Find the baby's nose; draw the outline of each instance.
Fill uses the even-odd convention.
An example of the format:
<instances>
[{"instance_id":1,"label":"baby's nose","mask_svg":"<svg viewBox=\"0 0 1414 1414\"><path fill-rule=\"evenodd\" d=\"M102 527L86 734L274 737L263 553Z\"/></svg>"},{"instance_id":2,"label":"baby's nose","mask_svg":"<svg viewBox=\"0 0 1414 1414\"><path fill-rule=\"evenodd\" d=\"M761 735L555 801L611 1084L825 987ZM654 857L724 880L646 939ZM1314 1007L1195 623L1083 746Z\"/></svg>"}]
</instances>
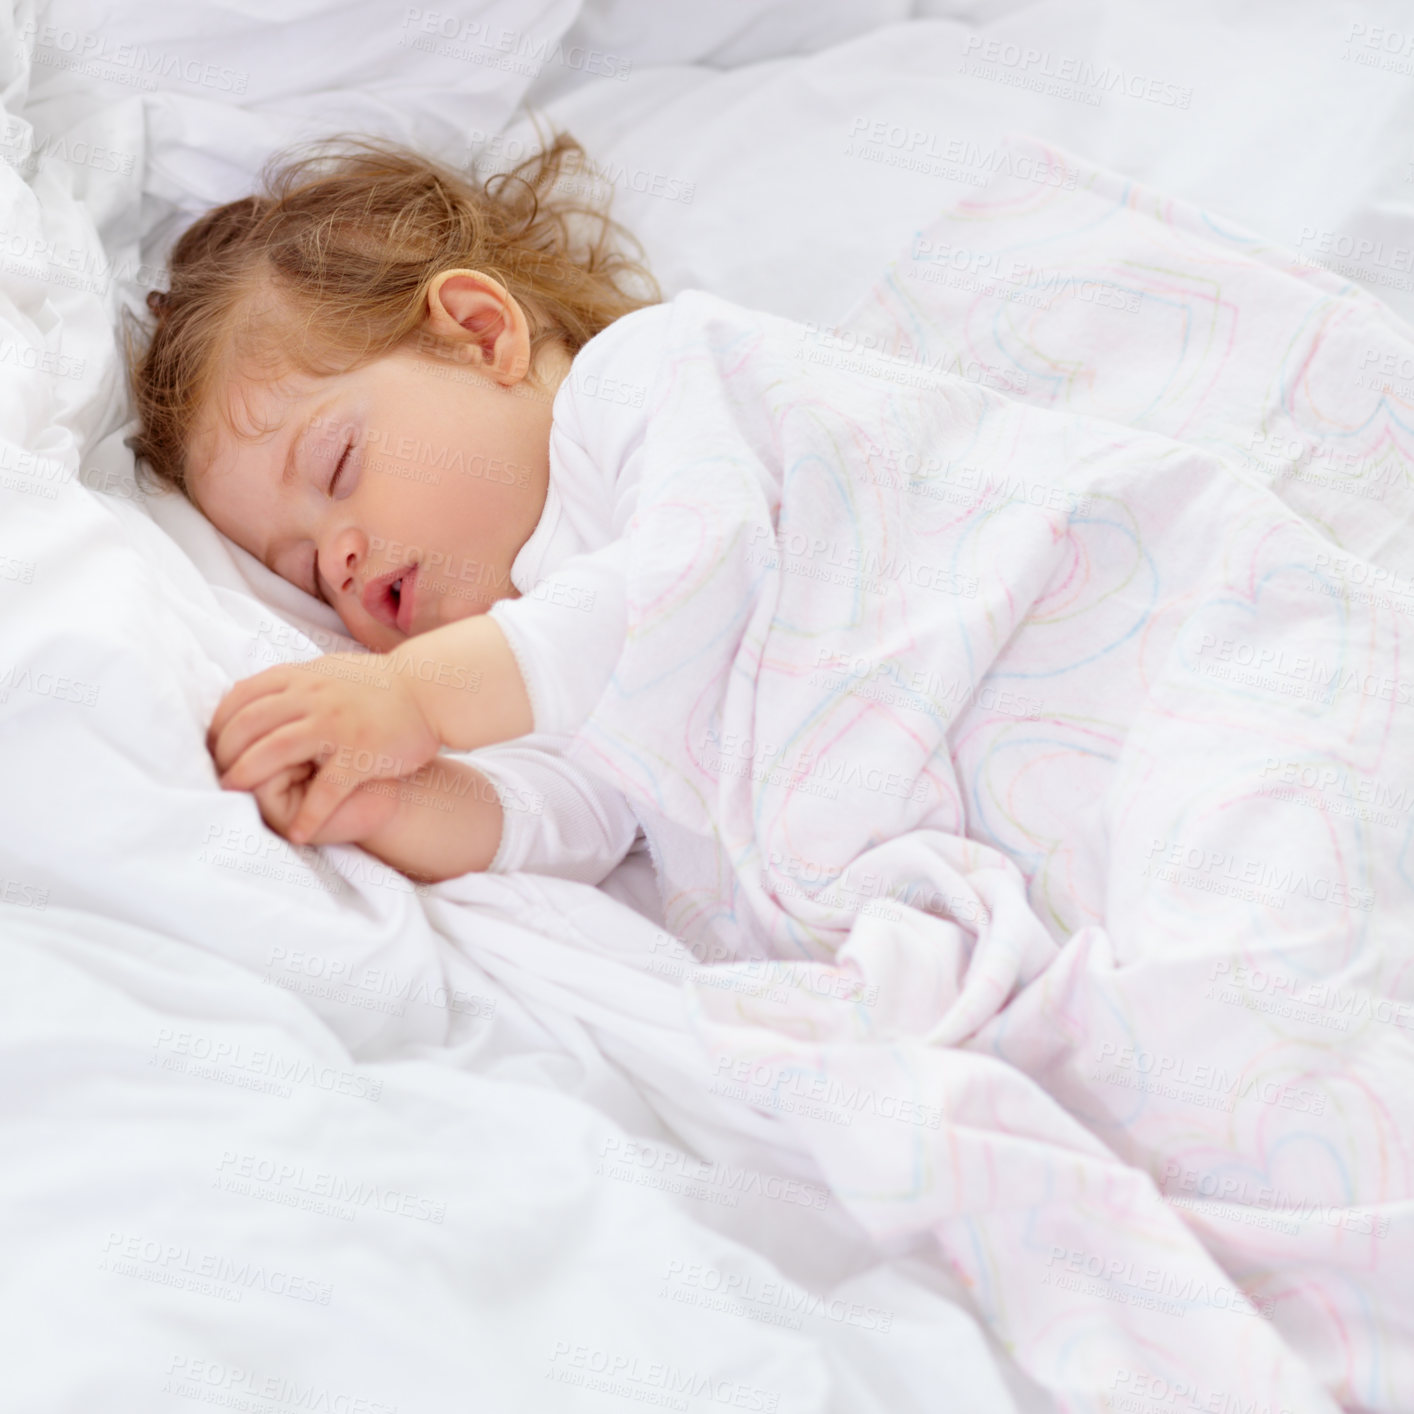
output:
<instances>
[{"instance_id":1,"label":"baby's nose","mask_svg":"<svg viewBox=\"0 0 1414 1414\"><path fill-rule=\"evenodd\" d=\"M356 547L346 542L343 546L339 547L341 552L331 556L332 567L336 567L336 582L341 592L349 592L356 587L356 574L359 562L359 555Z\"/></svg>"},{"instance_id":2,"label":"baby's nose","mask_svg":"<svg viewBox=\"0 0 1414 1414\"><path fill-rule=\"evenodd\" d=\"M368 538L357 526L345 525L325 542L329 552L326 562L331 580L342 593L358 592L358 578L365 554L369 548Z\"/></svg>"}]
</instances>

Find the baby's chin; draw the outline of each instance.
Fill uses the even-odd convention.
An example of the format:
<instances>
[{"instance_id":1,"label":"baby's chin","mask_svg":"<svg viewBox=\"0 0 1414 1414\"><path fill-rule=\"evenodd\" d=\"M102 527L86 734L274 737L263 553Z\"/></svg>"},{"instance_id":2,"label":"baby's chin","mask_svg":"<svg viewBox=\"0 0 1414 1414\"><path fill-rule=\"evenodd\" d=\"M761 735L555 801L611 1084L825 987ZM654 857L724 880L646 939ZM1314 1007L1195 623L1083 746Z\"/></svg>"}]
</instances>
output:
<instances>
[{"instance_id":1,"label":"baby's chin","mask_svg":"<svg viewBox=\"0 0 1414 1414\"><path fill-rule=\"evenodd\" d=\"M344 616L339 615L345 631L362 648L373 653L386 653L405 640L405 636L396 630L380 624L370 625L366 622L350 623Z\"/></svg>"},{"instance_id":2,"label":"baby's chin","mask_svg":"<svg viewBox=\"0 0 1414 1414\"><path fill-rule=\"evenodd\" d=\"M374 653L387 653L413 638L432 631L442 624L438 623L419 626L415 633L405 634L399 630L380 623L370 625L366 620L352 625L341 617L345 630L362 648ZM490 605L479 605L462 613L446 616L442 622L448 622L482 612Z\"/></svg>"}]
</instances>

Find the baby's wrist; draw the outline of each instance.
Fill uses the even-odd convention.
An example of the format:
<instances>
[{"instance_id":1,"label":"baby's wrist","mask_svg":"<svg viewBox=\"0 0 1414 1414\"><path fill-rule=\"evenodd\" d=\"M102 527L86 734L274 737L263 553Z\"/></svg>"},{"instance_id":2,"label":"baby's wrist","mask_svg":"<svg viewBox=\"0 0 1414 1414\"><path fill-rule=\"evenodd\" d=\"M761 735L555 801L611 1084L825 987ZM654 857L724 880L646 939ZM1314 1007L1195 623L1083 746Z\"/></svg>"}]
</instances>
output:
<instances>
[{"instance_id":1,"label":"baby's wrist","mask_svg":"<svg viewBox=\"0 0 1414 1414\"><path fill-rule=\"evenodd\" d=\"M403 643L389 655L391 670L405 678L424 719L443 747L457 751L468 751L526 735L534 730L533 715L521 673L502 630L492 617L483 614L460 620Z\"/></svg>"},{"instance_id":2,"label":"baby's wrist","mask_svg":"<svg viewBox=\"0 0 1414 1414\"><path fill-rule=\"evenodd\" d=\"M431 883L488 868L499 850L503 826L503 812L495 785L476 769L440 756L413 775L386 784L396 786L396 810L378 830L359 842L369 852L418 881Z\"/></svg>"},{"instance_id":3,"label":"baby's wrist","mask_svg":"<svg viewBox=\"0 0 1414 1414\"><path fill-rule=\"evenodd\" d=\"M405 780L397 778L383 778L365 783L360 789L379 792L392 800L386 815L376 827L356 842L363 848L381 858L385 849L395 847L397 841L403 838L407 832L406 816L408 803L404 792Z\"/></svg>"}]
</instances>

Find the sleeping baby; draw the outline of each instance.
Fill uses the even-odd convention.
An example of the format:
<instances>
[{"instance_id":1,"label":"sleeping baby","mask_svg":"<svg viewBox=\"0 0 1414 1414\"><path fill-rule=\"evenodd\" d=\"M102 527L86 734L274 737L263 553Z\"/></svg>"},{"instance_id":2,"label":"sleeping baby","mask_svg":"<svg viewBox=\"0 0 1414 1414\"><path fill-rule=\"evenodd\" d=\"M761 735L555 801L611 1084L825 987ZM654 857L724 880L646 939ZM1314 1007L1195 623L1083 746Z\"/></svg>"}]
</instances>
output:
<instances>
[{"instance_id":1,"label":"sleeping baby","mask_svg":"<svg viewBox=\"0 0 1414 1414\"><path fill-rule=\"evenodd\" d=\"M632 847L638 825L623 796L567 759L563 749L605 688L626 629L621 537L632 513L648 400L670 314L649 274L621 249L622 230L600 209L551 190L583 151L562 133L512 174L480 183L398 148L356 142L286 162L268 175L263 193L209 211L184 234L171 256L169 289L147 300L156 324L128 349L140 430L131 445L153 478L182 492L219 530L284 578L329 605L366 650L276 667L239 682L218 706L207 737L224 788L253 791L266 824L296 844L356 842L400 871L431 882L478 870L530 869L598 883ZM438 756L444 750L473 753L474 764Z\"/></svg>"}]
</instances>

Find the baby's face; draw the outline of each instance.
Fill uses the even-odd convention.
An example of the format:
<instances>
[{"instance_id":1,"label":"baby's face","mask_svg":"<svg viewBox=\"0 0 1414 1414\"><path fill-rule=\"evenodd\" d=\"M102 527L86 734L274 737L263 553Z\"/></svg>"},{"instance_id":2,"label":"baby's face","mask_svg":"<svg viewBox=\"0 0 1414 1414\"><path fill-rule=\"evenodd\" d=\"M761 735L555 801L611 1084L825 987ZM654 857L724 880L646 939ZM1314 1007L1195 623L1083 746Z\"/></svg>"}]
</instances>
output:
<instances>
[{"instance_id":1,"label":"baby's face","mask_svg":"<svg viewBox=\"0 0 1414 1414\"><path fill-rule=\"evenodd\" d=\"M485 610L496 599L518 596L509 576L512 563L540 519L548 487L551 404L558 378L535 389L523 376L509 385L465 364L410 346L345 373L326 377L292 375L276 380L230 377L226 386L236 430L207 407L191 441L187 479L194 501L215 526L283 577L333 606L355 640L376 651L387 651L409 637Z\"/></svg>"}]
</instances>

